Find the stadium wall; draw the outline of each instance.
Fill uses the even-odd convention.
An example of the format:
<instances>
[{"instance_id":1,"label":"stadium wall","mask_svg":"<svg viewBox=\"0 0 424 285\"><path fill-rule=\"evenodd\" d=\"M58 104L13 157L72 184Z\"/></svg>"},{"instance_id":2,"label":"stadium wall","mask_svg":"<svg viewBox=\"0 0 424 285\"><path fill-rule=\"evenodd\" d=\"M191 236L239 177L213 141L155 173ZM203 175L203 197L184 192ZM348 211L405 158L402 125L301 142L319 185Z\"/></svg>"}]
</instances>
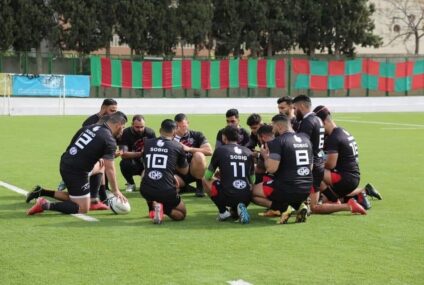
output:
<instances>
[{"instance_id":1,"label":"stadium wall","mask_svg":"<svg viewBox=\"0 0 424 285\"><path fill-rule=\"evenodd\" d=\"M277 98L273 97L271 98L207 98L149 99L145 98L141 99L116 98L119 109L129 114L175 114L181 112L189 114L224 114L228 108L237 108L240 113L273 113L277 112ZM99 111L103 98L28 98L4 97L0 99L0 115L90 115ZM364 97L312 98L313 106L326 105L334 112L412 112L424 112L424 96L403 97Z\"/></svg>"}]
</instances>

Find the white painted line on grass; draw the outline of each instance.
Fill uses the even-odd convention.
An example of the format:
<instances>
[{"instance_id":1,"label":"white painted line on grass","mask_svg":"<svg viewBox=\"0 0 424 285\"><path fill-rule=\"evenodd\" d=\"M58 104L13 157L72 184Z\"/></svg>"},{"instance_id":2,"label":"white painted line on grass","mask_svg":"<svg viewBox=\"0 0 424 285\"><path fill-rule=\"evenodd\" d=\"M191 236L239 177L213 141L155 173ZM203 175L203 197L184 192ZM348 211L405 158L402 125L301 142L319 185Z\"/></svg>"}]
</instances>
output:
<instances>
[{"instance_id":1,"label":"white painted line on grass","mask_svg":"<svg viewBox=\"0 0 424 285\"><path fill-rule=\"evenodd\" d=\"M1 186L19 194L26 196L28 193L28 191L2 181L0 181L0 186ZM70 214L75 217L83 220L89 222L95 222L99 221L99 220L93 217L83 214Z\"/></svg>"},{"instance_id":2,"label":"white painted line on grass","mask_svg":"<svg viewBox=\"0 0 424 285\"><path fill-rule=\"evenodd\" d=\"M402 128L380 128L383 130L424 130L424 127L422 128L406 127Z\"/></svg>"},{"instance_id":3,"label":"white painted line on grass","mask_svg":"<svg viewBox=\"0 0 424 285\"><path fill-rule=\"evenodd\" d=\"M424 128L424 125L416 124L397 123L374 121L367 121L355 120L339 119L335 120L337 121L350 122L354 123L369 124L389 125L396 126L415 127L420 128Z\"/></svg>"},{"instance_id":4,"label":"white painted line on grass","mask_svg":"<svg viewBox=\"0 0 424 285\"><path fill-rule=\"evenodd\" d=\"M254 284L245 281L241 279L237 279L239 280L227 281L228 284L233 285L252 285Z\"/></svg>"}]
</instances>

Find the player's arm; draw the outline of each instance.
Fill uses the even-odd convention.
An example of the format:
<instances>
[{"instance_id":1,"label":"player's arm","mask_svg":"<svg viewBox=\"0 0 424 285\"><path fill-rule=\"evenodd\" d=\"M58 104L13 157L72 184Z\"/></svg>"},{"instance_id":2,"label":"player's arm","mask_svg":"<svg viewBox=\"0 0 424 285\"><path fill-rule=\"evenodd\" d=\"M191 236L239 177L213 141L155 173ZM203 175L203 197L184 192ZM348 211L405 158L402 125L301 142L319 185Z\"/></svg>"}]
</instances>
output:
<instances>
[{"instance_id":1,"label":"player's arm","mask_svg":"<svg viewBox=\"0 0 424 285\"><path fill-rule=\"evenodd\" d=\"M202 144L199 148L191 147L190 147L183 145L184 150L187 152L193 153L198 152L202 153L206 156L211 156L212 154L212 148L210 144L208 143L204 143L206 144Z\"/></svg>"},{"instance_id":2,"label":"player's arm","mask_svg":"<svg viewBox=\"0 0 424 285\"><path fill-rule=\"evenodd\" d=\"M278 152L273 150L273 142L267 143L265 143L261 148L261 155L264 159L264 163L266 171L270 173L275 173L278 169L280 162L281 158L279 153ZM272 148L270 150L269 146L270 147Z\"/></svg>"},{"instance_id":3,"label":"player's arm","mask_svg":"<svg viewBox=\"0 0 424 285\"><path fill-rule=\"evenodd\" d=\"M119 148L121 151L121 155L122 159L134 159L141 158L142 154L142 152L128 151L128 146L126 145L120 145Z\"/></svg>"},{"instance_id":4,"label":"player's arm","mask_svg":"<svg viewBox=\"0 0 424 285\"><path fill-rule=\"evenodd\" d=\"M213 154L209 165L205 172L204 178L206 181L210 181L212 180L216 170L218 166L218 162L217 159L218 155L216 154L220 151L215 151Z\"/></svg>"},{"instance_id":5,"label":"player's arm","mask_svg":"<svg viewBox=\"0 0 424 285\"><path fill-rule=\"evenodd\" d=\"M325 168L330 170L335 168L337 163L338 157L338 153L336 152L329 152L327 155L327 159L325 163Z\"/></svg>"},{"instance_id":6,"label":"player's arm","mask_svg":"<svg viewBox=\"0 0 424 285\"><path fill-rule=\"evenodd\" d=\"M111 190L113 194L119 198L124 201L128 201L127 200L122 194L119 189L118 183L116 177L116 173L114 161L113 159L104 159L105 173L111 187Z\"/></svg>"}]
</instances>

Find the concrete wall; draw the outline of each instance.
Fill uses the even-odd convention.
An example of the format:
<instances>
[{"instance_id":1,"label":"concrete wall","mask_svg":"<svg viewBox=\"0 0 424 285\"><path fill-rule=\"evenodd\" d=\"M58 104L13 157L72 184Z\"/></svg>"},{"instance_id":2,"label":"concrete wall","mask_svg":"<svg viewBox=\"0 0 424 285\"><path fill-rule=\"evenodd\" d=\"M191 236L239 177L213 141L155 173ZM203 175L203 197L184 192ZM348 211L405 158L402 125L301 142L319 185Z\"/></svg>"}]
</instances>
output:
<instances>
[{"instance_id":1,"label":"concrete wall","mask_svg":"<svg viewBox=\"0 0 424 285\"><path fill-rule=\"evenodd\" d=\"M117 98L119 109L128 114L175 114L181 112L189 114L224 114L228 108L237 108L240 113L277 113L277 98L187 98L171 99L167 98L163 99L139 99ZM71 98L62 99L56 98L32 98L0 97L0 115L90 115L98 112L103 99L99 98L87 98L83 99ZM406 96L402 97L372 97L312 98L313 106L325 105L335 112L424 112L424 96Z\"/></svg>"}]
</instances>

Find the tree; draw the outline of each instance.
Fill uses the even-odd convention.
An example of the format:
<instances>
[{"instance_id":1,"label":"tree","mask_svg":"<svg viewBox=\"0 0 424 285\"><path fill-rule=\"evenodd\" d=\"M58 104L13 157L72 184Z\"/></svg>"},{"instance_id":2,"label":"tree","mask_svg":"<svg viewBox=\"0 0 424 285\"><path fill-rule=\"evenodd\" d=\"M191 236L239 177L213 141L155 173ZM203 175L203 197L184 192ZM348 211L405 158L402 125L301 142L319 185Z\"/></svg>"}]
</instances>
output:
<instances>
[{"instance_id":1,"label":"tree","mask_svg":"<svg viewBox=\"0 0 424 285\"><path fill-rule=\"evenodd\" d=\"M215 54L219 56L228 56L230 53L236 56L240 55L240 51L242 44L242 35L241 35L244 24L241 19L239 12L241 1L235 0L228 0L224 1L220 0L214 0L214 13L212 21L212 37L216 40Z\"/></svg>"},{"instance_id":2,"label":"tree","mask_svg":"<svg viewBox=\"0 0 424 285\"><path fill-rule=\"evenodd\" d=\"M251 56L255 57L259 55L262 51L261 42L260 38L262 33L266 30L266 7L262 0L247 0L239 7L240 14L242 21L244 24L242 32L242 38L246 45L246 49L250 49Z\"/></svg>"},{"instance_id":3,"label":"tree","mask_svg":"<svg viewBox=\"0 0 424 285\"><path fill-rule=\"evenodd\" d=\"M387 8L383 9L380 13L384 20L389 31L388 36L391 40L385 45L389 45L398 40L402 40L405 44L413 38L414 54L419 54L420 50L420 41L424 34L424 0L387 0Z\"/></svg>"},{"instance_id":4,"label":"tree","mask_svg":"<svg viewBox=\"0 0 424 285\"><path fill-rule=\"evenodd\" d=\"M116 10L117 24L116 31L120 38L120 43L128 44L131 49L131 54L134 50L135 54L143 56L148 49L148 27L150 20L149 20L154 8L152 4L148 1L127 0L125 1L119 1Z\"/></svg>"},{"instance_id":5,"label":"tree","mask_svg":"<svg viewBox=\"0 0 424 285\"><path fill-rule=\"evenodd\" d=\"M298 20L296 22L296 41L300 49L308 55L313 55L316 49L319 49L320 45L321 38L322 4L318 1L302 0L298 0L292 8L297 15Z\"/></svg>"},{"instance_id":6,"label":"tree","mask_svg":"<svg viewBox=\"0 0 424 285\"><path fill-rule=\"evenodd\" d=\"M176 7L172 5L174 1L170 0L150 0L154 8L148 20L147 52L152 55L161 55L169 58L174 55L174 50L178 42L177 17Z\"/></svg>"},{"instance_id":7,"label":"tree","mask_svg":"<svg viewBox=\"0 0 424 285\"><path fill-rule=\"evenodd\" d=\"M379 47L382 41L381 37L373 34L375 27L374 22L371 17L375 11L375 6L372 4L368 5L368 0L331 0L333 1L320 0L322 7L322 17L321 24L322 30L320 47L321 51L327 50L328 54L344 54L349 56L353 56L355 51L355 45Z\"/></svg>"},{"instance_id":8,"label":"tree","mask_svg":"<svg viewBox=\"0 0 424 285\"><path fill-rule=\"evenodd\" d=\"M1 0L0 3L0 51L6 51L12 46L14 39L14 30L16 26L14 18L14 13L13 9L11 5L12 0Z\"/></svg>"},{"instance_id":9,"label":"tree","mask_svg":"<svg viewBox=\"0 0 424 285\"><path fill-rule=\"evenodd\" d=\"M115 22L106 22L103 18L108 17L106 14L109 6L109 13L113 13L112 1L98 0L83 0L79 1L67 0L51 0L51 3L58 17L57 34L56 43L62 50L73 50L78 52L80 59L80 72L83 72L83 60L84 56L90 54L91 52L107 46L112 38L112 32Z\"/></svg>"},{"instance_id":10,"label":"tree","mask_svg":"<svg viewBox=\"0 0 424 285\"><path fill-rule=\"evenodd\" d=\"M53 12L48 2L44 0L33 0L29 1L25 0L15 0L11 2L15 21L14 35L13 48L19 52L23 51L26 52L34 48L36 49L37 63L37 73L42 73L41 43L43 40L48 38L55 23L53 16Z\"/></svg>"},{"instance_id":11,"label":"tree","mask_svg":"<svg viewBox=\"0 0 424 285\"><path fill-rule=\"evenodd\" d=\"M177 11L178 19L177 23L180 36L180 42L183 47L185 43L194 44L194 56L196 56L200 50L206 47L211 48L212 39L211 38L212 31L213 7L211 0L197 1L199 0L186 0L182 1L179 1Z\"/></svg>"}]
</instances>

